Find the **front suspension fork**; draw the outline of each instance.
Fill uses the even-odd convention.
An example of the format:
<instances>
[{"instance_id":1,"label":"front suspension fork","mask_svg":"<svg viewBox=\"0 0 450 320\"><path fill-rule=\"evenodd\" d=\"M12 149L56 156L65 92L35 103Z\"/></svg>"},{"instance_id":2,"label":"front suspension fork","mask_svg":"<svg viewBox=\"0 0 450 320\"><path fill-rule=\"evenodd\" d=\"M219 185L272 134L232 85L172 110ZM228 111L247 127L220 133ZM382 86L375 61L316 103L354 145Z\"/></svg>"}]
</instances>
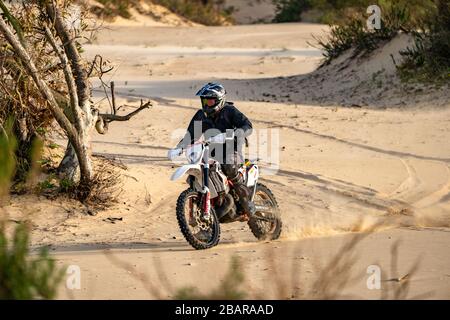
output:
<instances>
[{"instance_id":1,"label":"front suspension fork","mask_svg":"<svg viewBox=\"0 0 450 320\"><path fill-rule=\"evenodd\" d=\"M250 199L253 203L255 196L258 182L258 180L256 180L254 185L253 187L252 194Z\"/></svg>"},{"instance_id":2,"label":"front suspension fork","mask_svg":"<svg viewBox=\"0 0 450 320\"><path fill-rule=\"evenodd\" d=\"M211 209L211 203L209 185L209 165L210 164L206 163L203 168L203 186L204 186L202 191L203 195L203 213L203 219L207 221L208 220L210 219L211 213L210 215Z\"/></svg>"}]
</instances>

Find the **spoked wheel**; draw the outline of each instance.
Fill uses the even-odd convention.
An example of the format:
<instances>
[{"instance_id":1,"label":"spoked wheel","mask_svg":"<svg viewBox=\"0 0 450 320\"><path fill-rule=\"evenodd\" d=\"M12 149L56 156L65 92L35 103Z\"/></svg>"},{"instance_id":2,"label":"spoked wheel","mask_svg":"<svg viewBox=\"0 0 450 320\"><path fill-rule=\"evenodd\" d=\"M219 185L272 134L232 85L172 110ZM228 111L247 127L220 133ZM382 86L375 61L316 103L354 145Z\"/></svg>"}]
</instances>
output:
<instances>
[{"instance_id":1,"label":"spoked wheel","mask_svg":"<svg viewBox=\"0 0 450 320\"><path fill-rule=\"evenodd\" d=\"M270 189L263 185L258 183L257 186L254 201L257 211L254 217L250 218L248 225L254 236L260 240L275 240L279 238L282 228L282 223L277 202L273 194Z\"/></svg>"},{"instance_id":2,"label":"spoked wheel","mask_svg":"<svg viewBox=\"0 0 450 320\"><path fill-rule=\"evenodd\" d=\"M176 214L181 231L185 238L192 247L198 250L207 249L215 246L218 244L220 237L220 225L216 215L213 209L211 211L211 216L209 220L205 222L202 218L201 201L201 194L191 189L188 189L181 193L177 201Z\"/></svg>"}]
</instances>

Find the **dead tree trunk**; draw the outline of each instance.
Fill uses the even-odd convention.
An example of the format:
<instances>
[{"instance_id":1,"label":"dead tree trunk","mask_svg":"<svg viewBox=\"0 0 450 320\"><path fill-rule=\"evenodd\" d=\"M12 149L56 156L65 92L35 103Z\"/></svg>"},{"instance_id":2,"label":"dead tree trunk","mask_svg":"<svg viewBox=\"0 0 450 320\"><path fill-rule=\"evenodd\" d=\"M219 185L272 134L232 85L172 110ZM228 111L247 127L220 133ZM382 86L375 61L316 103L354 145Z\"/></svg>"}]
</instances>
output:
<instances>
[{"instance_id":1,"label":"dead tree trunk","mask_svg":"<svg viewBox=\"0 0 450 320\"><path fill-rule=\"evenodd\" d=\"M63 66L66 80L69 90L72 110L74 114L74 121L79 137L79 145L71 143L69 144L59 170L60 173L73 179L73 174L76 170L76 164L78 163L80 167L80 180L83 182L89 182L93 174L92 169L90 143L90 133L96 122L98 113L96 110L92 110L89 100L90 96L89 86L87 74L84 68L83 63L77 48L64 21L60 11L55 2L47 2L45 7L48 17L54 24L54 28L62 44L64 51L59 53L58 55ZM59 52L50 30L46 27L46 33L50 43L54 43L54 51ZM78 155L78 159L74 159L74 155Z\"/></svg>"}]
</instances>

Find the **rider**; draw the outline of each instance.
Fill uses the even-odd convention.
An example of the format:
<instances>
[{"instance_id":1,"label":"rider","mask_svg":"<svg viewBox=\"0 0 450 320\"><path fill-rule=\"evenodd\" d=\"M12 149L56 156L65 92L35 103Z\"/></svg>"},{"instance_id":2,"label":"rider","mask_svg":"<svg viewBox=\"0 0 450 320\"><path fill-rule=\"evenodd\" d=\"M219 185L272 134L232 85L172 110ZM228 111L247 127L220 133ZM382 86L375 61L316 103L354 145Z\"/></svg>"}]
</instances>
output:
<instances>
[{"instance_id":1,"label":"rider","mask_svg":"<svg viewBox=\"0 0 450 320\"><path fill-rule=\"evenodd\" d=\"M252 124L249 119L234 106L233 102L226 101L226 91L221 84L213 83L208 83L197 92L196 96L200 96L202 109L197 111L190 122L185 136L180 142L177 147L179 148L197 141L207 130L214 129L227 134L227 136L231 129L234 137L234 148L228 148L223 146L221 151L216 147L211 149L225 156L224 158L225 162L221 162L223 172L232 183L236 192L239 197L239 201L245 212L251 216L256 212L255 207L251 199L251 191L245 184L244 178L238 171L244 161L242 153L242 147L244 139L252 133Z\"/></svg>"}]
</instances>

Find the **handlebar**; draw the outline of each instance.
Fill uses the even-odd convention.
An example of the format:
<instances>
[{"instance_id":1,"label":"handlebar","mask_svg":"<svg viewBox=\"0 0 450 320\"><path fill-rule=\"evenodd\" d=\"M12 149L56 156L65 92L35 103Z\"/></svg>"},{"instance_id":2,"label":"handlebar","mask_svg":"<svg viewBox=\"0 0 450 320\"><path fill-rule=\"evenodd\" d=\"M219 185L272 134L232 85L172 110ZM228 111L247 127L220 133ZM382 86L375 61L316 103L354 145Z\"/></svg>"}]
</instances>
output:
<instances>
[{"instance_id":1,"label":"handlebar","mask_svg":"<svg viewBox=\"0 0 450 320\"><path fill-rule=\"evenodd\" d=\"M222 144L226 143L227 140L234 140L235 136L234 130L227 130L227 132L223 133L221 133L213 137L210 138L205 142L209 143L218 144Z\"/></svg>"},{"instance_id":2,"label":"handlebar","mask_svg":"<svg viewBox=\"0 0 450 320\"><path fill-rule=\"evenodd\" d=\"M213 137L208 138L207 140L202 142L202 143L206 145L213 144L222 144L226 143L227 140L234 140L235 135L233 130L232 133L221 133ZM181 155L186 149L186 147L178 147L180 148L169 149L167 157L171 160L172 160Z\"/></svg>"}]
</instances>

